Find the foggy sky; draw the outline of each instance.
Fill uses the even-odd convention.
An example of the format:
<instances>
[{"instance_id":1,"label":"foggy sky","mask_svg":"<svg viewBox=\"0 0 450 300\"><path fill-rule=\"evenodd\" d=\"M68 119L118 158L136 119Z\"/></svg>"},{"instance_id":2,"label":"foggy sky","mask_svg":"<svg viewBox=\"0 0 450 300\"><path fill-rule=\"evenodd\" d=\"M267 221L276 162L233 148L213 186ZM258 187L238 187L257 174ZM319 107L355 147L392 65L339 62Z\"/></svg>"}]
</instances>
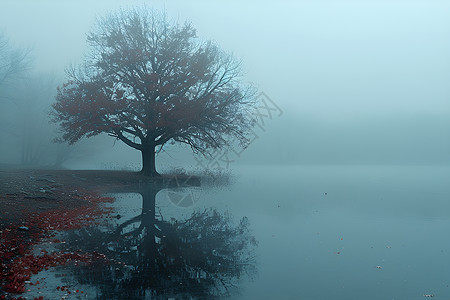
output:
<instances>
[{"instance_id":1,"label":"foggy sky","mask_svg":"<svg viewBox=\"0 0 450 300\"><path fill-rule=\"evenodd\" d=\"M165 9L168 15L180 22L191 20L200 38L211 39L243 61L245 80L254 83L283 109L284 115L269 122L267 129L240 159L240 163L425 163L450 163L450 10L450 1L417 0L363 1L191 1L43 1L3 0L0 4L0 29L15 46L33 47L34 65L37 71L61 74L68 65L80 63L86 50L85 35L93 25L96 17L116 9L145 4L156 9ZM132 157L138 160L135 150L119 146L120 155L133 152ZM114 159L119 152L112 152L110 158Z\"/></svg>"}]
</instances>

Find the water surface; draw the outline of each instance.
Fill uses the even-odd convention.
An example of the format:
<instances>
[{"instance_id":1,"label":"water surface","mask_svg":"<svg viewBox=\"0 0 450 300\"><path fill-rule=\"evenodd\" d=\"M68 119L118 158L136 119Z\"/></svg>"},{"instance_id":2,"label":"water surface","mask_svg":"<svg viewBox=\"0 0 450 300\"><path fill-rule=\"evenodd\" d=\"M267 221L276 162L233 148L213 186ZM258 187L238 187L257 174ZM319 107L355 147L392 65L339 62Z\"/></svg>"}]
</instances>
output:
<instances>
[{"instance_id":1,"label":"water surface","mask_svg":"<svg viewBox=\"0 0 450 300\"><path fill-rule=\"evenodd\" d=\"M422 299L428 294L437 299L450 299L450 269L447 264L450 257L450 240L447 235L450 228L450 166L304 166L286 167L262 166L235 169L231 184L225 186L205 185L201 187L167 188L163 187L141 188L112 194L116 197L114 217L101 227L70 233L69 246L102 252L120 264L111 266L99 265L86 268L72 268L64 280L68 285L83 287L90 298L110 299L127 297L131 299L207 299L220 298L243 299Z\"/></svg>"}]
</instances>

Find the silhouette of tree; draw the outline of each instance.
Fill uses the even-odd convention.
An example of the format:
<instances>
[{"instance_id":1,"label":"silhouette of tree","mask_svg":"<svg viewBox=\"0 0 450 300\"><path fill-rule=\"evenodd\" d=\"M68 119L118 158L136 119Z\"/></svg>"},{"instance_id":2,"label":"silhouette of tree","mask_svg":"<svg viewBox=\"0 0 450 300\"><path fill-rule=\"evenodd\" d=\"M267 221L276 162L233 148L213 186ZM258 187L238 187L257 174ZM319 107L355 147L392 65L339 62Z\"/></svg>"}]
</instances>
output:
<instances>
[{"instance_id":1,"label":"silhouette of tree","mask_svg":"<svg viewBox=\"0 0 450 300\"><path fill-rule=\"evenodd\" d=\"M28 76L17 83L17 90L12 98L15 104L16 110L8 112L13 116L10 121L15 128L11 131L15 137L21 150L21 164L36 165L48 163L48 159L53 156L49 152L49 146L51 143L55 128L48 121L48 116L51 100L55 94L56 81L54 77L46 74L38 74L33 76ZM21 117L19 123L17 119L19 114Z\"/></svg>"},{"instance_id":2,"label":"silhouette of tree","mask_svg":"<svg viewBox=\"0 0 450 300\"><path fill-rule=\"evenodd\" d=\"M28 49L23 50L14 48L9 44L8 40L4 35L0 33L0 95L0 99L5 96L3 92L6 84L17 78L27 70L28 70L30 66L29 57L30 50Z\"/></svg>"},{"instance_id":3,"label":"silhouette of tree","mask_svg":"<svg viewBox=\"0 0 450 300\"><path fill-rule=\"evenodd\" d=\"M68 72L68 81L59 88L54 106L54 121L60 123L63 132L62 140L73 144L81 138L105 133L142 152L142 173L149 176L158 176L155 165L155 155L168 142L177 142L189 145L195 153L207 154L207 149L229 147L231 141L238 141L244 147L249 141L246 133L254 123L248 112L252 105L255 93L254 89L242 83L239 63L231 56L223 52L211 42L203 42L197 38L195 29L188 23L181 25L169 23L164 14L158 14L152 11L135 9L110 15L98 22L97 29L88 35L88 42L91 47L90 56L83 65Z\"/></svg>"}]
</instances>

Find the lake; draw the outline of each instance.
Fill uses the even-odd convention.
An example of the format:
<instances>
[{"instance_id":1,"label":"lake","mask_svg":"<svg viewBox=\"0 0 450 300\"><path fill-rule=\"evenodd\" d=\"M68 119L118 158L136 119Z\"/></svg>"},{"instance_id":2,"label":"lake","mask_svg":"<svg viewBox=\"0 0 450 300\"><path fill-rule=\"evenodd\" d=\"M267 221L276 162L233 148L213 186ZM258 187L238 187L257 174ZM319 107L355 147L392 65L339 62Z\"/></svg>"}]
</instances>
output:
<instances>
[{"instance_id":1,"label":"lake","mask_svg":"<svg viewBox=\"0 0 450 300\"><path fill-rule=\"evenodd\" d=\"M433 295L435 299L450 299L450 269L447 263L450 257L450 166L253 166L235 168L229 185L209 183L200 187L156 188L110 194L115 197L113 218L98 228L69 233L69 246L104 252L119 265L99 265L95 267L48 272L47 276L54 276L58 285L67 284L84 290L87 298L116 299L197 299L303 299L307 300L352 299L420 299Z\"/></svg>"},{"instance_id":2,"label":"lake","mask_svg":"<svg viewBox=\"0 0 450 300\"><path fill-rule=\"evenodd\" d=\"M228 208L237 214L244 214L249 217L259 244L258 278L244 287L241 299L421 299L427 294L434 295L438 299L450 298L450 270L446 263L450 255L450 242L448 238L450 203L450 171L449 167L383 166L335 166L309 167L255 168L244 173L242 180L223 197L233 199Z\"/></svg>"}]
</instances>

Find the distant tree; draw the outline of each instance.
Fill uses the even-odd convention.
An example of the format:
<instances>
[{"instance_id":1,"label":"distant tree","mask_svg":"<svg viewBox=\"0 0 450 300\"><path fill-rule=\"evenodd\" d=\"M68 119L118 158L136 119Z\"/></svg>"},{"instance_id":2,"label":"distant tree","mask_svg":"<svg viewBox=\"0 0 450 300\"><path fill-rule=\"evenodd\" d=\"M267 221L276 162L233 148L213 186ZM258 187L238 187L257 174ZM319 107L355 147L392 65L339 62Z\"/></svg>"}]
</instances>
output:
<instances>
[{"instance_id":1,"label":"distant tree","mask_svg":"<svg viewBox=\"0 0 450 300\"><path fill-rule=\"evenodd\" d=\"M65 162L83 155L89 155L96 151L95 144L90 146L85 143L80 143L75 147L53 142L57 132L55 124L49 124L48 120L48 116L56 94L56 88L61 80L52 74L28 72L20 76L20 80L16 80L10 84L7 84L3 90L8 96L6 101L0 103L0 141L1 161L9 163L20 163L24 165L42 166L54 168L61 168Z\"/></svg>"},{"instance_id":2,"label":"distant tree","mask_svg":"<svg viewBox=\"0 0 450 300\"><path fill-rule=\"evenodd\" d=\"M6 84L7 83L17 78L27 70L29 69L30 65L29 57L30 51L29 49L16 49L11 46L8 41L6 37L0 33L0 99L4 98L5 96L3 92Z\"/></svg>"},{"instance_id":3,"label":"distant tree","mask_svg":"<svg viewBox=\"0 0 450 300\"><path fill-rule=\"evenodd\" d=\"M81 138L105 133L142 152L142 174L156 177L155 155L167 142L178 142L188 144L194 152L206 155L208 149L230 146L230 140L238 140L244 147L249 140L245 135L254 122L246 117L253 102L254 90L241 82L240 67L238 62L231 56L224 53L212 43L198 40L195 31L191 24L178 25L168 22L165 15L144 9L138 9L113 14L100 20L95 30L89 34L87 39L91 48L90 55L83 64L68 71L68 81L58 89L54 107L53 121L60 123L63 132L62 140L73 144Z\"/></svg>"},{"instance_id":4,"label":"distant tree","mask_svg":"<svg viewBox=\"0 0 450 300\"><path fill-rule=\"evenodd\" d=\"M11 98L15 104L16 109L13 114L14 118L12 121L15 130L12 131L16 138L21 152L21 164L36 165L43 164L45 160L49 157L49 146L52 142L52 137L54 134L54 126L48 125L48 114L51 107L51 99L54 98L55 92L56 82L54 77L46 74L36 74L25 78L16 84L17 90ZM21 115L21 121L17 122L17 115Z\"/></svg>"}]
</instances>

